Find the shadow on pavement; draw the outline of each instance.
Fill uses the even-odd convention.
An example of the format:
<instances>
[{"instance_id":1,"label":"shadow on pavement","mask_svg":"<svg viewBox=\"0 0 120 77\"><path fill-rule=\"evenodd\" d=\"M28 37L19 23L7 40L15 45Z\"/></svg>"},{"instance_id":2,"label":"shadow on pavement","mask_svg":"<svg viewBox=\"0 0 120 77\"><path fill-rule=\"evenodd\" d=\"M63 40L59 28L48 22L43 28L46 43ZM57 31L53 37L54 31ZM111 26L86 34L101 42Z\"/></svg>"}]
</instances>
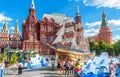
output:
<instances>
[{"instance_id":1,"label":"shadow on pavement","mask_svg":"<svg viewBox=\"0 0 120 77\"><path fill-rule=\"evenodd\" d=\"M6 75L17 75L19 74L8 73L10 74L6 73L8 74L3 74Z\"/></svg>"}]
</instances>

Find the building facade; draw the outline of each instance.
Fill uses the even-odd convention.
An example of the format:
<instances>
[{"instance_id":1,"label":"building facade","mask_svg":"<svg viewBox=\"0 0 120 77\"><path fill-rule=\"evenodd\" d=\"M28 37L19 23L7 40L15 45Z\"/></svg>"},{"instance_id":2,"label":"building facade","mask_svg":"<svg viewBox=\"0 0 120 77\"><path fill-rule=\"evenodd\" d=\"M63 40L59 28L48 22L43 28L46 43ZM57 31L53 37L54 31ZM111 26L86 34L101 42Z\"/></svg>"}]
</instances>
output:
<instances>
[{"instance_id":1,"label":"building facade","mask_svg":"<svg viewBox=\"0 0 120 77\"><path fill-rule=\"evenodd\" d=\"M98 43L100 40L104 40L106 42L104 43L111 44L113 43L112 38L112 33L108 25L106 18L106 15L103 11L102 18L101 28L98 35Z\"/></svg>"},{"instance_id":2,"label":"building facade","mask_svg":"<svg viewBox=\"0 0 120 77\"><path fill-rule=\"evenodd\" d=\"M89 49L88 50L89 45L87 44L85 39L84 36L84 29L81 22L81 17L79 13L79 8L78 6L75 19L75 23L74 20L70 17L68 17L62 14L55 14L57 13L51 14L44 14L42 18L42 20L38 20L36 16L36 11L35 6L33 1L32 0L32 4L29 10L29 15L25 21L23 22L22 29L23 30L22 37L22 49L25 50L38 50L43 54L52 54L54 53L54 49L52 49L52 46L58 46L71 47L76 49L88 51Z\"/></svg>"},{"instance_id":3,"label":"building facade","mask_svg":"<svg viewBox=\"0 0 120 77\"><path fill-rule=\"evenodd\" d=\"M88 41L91 42L100 42L102 40L107 44L113 44L114 43L112 39L112 33L108 25L106 18L106 14L103 12L102 16L102 20L100 29L98 35L93 36L89 37L88 36Z\"/></svg>"},{"instance_id":4,"label":"building facade","mask_svg":"<svg viewBox=\"0 0 120 77\"><path fill-rule=\"evenodd\" d=\"M36 50L40 51L40 54L48 55L49 54L55 54L55 52L54 47L59 46L63 46L67 48L70 48L80 50L87 52L89 52L89 45L87 41L84 37L84 28L81 21L81 17L79 11L79 5L77 8L75 20L75 23L73 19L73 18L65 16L66 15L60 14L55 14L57 13L51 14L44 14L41 20L38 20L37 16L36 18L36 11L34 3L34 1L32 0L32 4L30 8L29 9L29 14L26 19L26 20L23 21L22 26L22 39L21 37L18 26L18 21L16 21L16 26L14 31L11 37L7 26L7 22L5 22L1 33L0 34L0 40L1 38L0 46L5 47L9 45L12 48L17 48L25 50ZM5 41L4 43L2 42Z\"/></svg>"},{"instance_id":5,"label":"building facade","mask_svg":"<svg viewBox=\"0 0 120 77\"><path fill-rule=\"evenodd\" d=\"M5 20L3 27L3 28L0 33L0 48L5 48L6 46L10 46L11 48L15 48L15 49L19 48L20 50L21 46L21 42L22 43L20 39L20 34L18 25L18 21L16 21L16 24L15 29L11 36L10 35L10 34L7 23Z\"/></svg>"}]
</instances>

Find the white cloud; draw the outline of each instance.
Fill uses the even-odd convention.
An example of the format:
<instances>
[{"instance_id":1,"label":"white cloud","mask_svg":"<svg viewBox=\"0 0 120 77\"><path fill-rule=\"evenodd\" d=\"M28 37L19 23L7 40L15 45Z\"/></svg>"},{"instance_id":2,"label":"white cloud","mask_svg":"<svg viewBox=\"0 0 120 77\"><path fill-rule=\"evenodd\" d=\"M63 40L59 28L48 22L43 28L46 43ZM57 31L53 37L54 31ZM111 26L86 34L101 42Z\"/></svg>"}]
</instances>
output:
<instances>
[{"instance_id":1,"label":"white cloud","mask_svg":"<svg viewBox=\"0 0 120 77\"><path fill-rule=\"evenodd\" d=\"M90 29L85 30L85 37L88 37L96 35L99 33L99 29L90 28Z\"/></svg>"},{"instance_id":2,"label":"white cloud","mask_svg":"<svg viewBox=\"0 0 120 77\"><path fill-rule=\"evenodd\" d=\"M87 6L96 6L99 7L97 8L102 7L115 8L120 9L120 0L83 0L83 3Z\"/></svg>"},{"instance_id":3,"label":"white cloud","mask_svg":"<svg viewBox=\"0 0 120 77\"><path fill-rule=\"evenodd\" d=\"M115 35L113 38L114 41L117 42L117 40L120 40L120 35Z\"/></svg>"},{"instance_id":4,"label":"white cloud","mask_svg":"<svg viewBox=\"0 0 120 77\"><path fill-rule=\"evenodd\" d=\"M89 28L85 30L85 36L87 37L95 35L97 35L99 32L101 24L101 21L96 21L98 22L85 23L85 27L86 26ZM110 27L111 31L120 30L120 19L118 20L111 19L113 20L108 20L108 26ZM118 36L117 35L117 37L118 37ZM116 38L115 39L116 41Z\"/></svg>"},{"instance_id":5,"label":"white cloud","mask_svg":"<svg viewBox=\"0 0 120 77\"><path fill-rule=\"evenodd\" d=\"M3 23L4 20L11 21L12 21L12 18L9 17L4 15L3 13L0 13L0 23Z\"/></svg>"},{"instance_id":6,"label":"white cloud","mask_svg":"<svg viewBox=\"0 0 120 77\"><path fill-rule=\"evenodd\" d=\"M8 29L13 30L16 28L13 26L12 26Z\"/></svg>"},{"instance_id":7,"label":"white cloud","mask_svg":"<svg viewBox=\"0 0 120 77\"><path fill-rule=\"evenodd\" d=\"M108 23L112 31L116 30L120 30L120 19L118 20L109 20Z\"/></svg>"}]
</instances>

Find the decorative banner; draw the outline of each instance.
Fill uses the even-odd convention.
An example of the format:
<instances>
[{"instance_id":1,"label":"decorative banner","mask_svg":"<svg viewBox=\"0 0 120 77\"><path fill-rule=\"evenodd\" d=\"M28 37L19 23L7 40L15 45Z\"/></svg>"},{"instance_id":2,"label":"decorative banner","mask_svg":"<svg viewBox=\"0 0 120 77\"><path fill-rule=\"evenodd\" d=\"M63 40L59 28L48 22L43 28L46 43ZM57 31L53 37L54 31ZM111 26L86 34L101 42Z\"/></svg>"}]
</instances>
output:
<instances>
[{"instance_id":1,"label":"decorative banner","mask_svg":"<svg viewBox=\"0 0 120 77\"><path fill-rule=\"evenodd\" d=\"M45 58L44 58L38 55L40 54L37 54L36 56L36 57L31 58L30 63L24 63L24 68L37 68L41 66L47 66L48 64L48 63Z\"/></svg>"}]
</instances>

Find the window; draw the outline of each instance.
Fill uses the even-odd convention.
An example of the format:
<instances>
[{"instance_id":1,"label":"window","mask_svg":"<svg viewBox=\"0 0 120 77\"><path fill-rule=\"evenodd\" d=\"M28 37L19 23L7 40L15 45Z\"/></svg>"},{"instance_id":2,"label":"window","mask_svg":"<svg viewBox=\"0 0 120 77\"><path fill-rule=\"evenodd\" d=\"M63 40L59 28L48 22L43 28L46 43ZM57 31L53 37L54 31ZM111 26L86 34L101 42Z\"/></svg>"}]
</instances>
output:
<instances>
[{"instance_id":1,"label":"window","mask_svg":"<svg viewBox=\"0 0 120 77\"><path fill-rule=\"evenodd\" d=\"M80 44L81 37L77 37L77 44Z\"/></svg>"},{"instance_id":2,"label":"window","mask_svg":"<svg viewBox=\"0 0 120 77\"><path fill-rule=\"evenodd\" d=\"M51 32L54 32L54 29L52 25L51 30Z\"/></svg>"},{"instance_id":3,"label":"window","mask_svg":"<svg viewBox=\"0 0 120 77\"><path fill-rule=\"evenodd\" d=\"M43 25L42 24L41 31L44 31L45 29Z\"/></svg>"},{"instance_id":4,"label":"window","mask_svg":"<svg viewBox=\"0 0 120 77\"><path fill-rule=\"evenodd\" d=\"M34 46L33 48L33 45L30 45L30 49L33 50Z\"/></svg>"},{"instance_id":5,"label":"window","mask_svg":"<svg viewBox=\"0 0 120 77\"><path fill-rule=\"evenodd\" d=\"M43 42L46 42L46 36L43 37Z\"/></svg>"},{"instance_id":6,"label":"window","mask_svg":"<svg viewBox=\"0 0 120 77\"><path fill-rule=\"evenodd\" d=\"M30 41L33 42L34 40L34 36L32 34L30 37Z\"/></svg>"},{"instance_id":7,"label":"window","mask_svg":"<svg viewBox=\"0 0 120 77\"><path fill-rule=\"evenodd\" d=\"M48 32L48 27L46 25L46 32Z\"/></svg>"},{"instance_id":8,"label":"window","mask_svg":"<svg viewBox=\"0 0 120 77\"><path fill-rule=\"evenodd\" d=\"M52 43L54 39L53 38L51 35L50 39L50 43Z\"/></svg>"},{"instance_id":9,"label":"window","mask_svg":"<svg viewBox=\"0 0 120 77\"><path fill-rule=\"evenodd\" d=\"M33 32L34 28L31 24L30 29L31 32L32 30Z\"/></svg>"},{"instance_id":10,"label":"window","mask_svg":"<svg viewBox=\"0 0 120 77\"><path fill-rule=\"evenodd\" d=\"M47 32L47 29L45 25L44 27L44 31Z\"/></svg>"}]
</instances>

